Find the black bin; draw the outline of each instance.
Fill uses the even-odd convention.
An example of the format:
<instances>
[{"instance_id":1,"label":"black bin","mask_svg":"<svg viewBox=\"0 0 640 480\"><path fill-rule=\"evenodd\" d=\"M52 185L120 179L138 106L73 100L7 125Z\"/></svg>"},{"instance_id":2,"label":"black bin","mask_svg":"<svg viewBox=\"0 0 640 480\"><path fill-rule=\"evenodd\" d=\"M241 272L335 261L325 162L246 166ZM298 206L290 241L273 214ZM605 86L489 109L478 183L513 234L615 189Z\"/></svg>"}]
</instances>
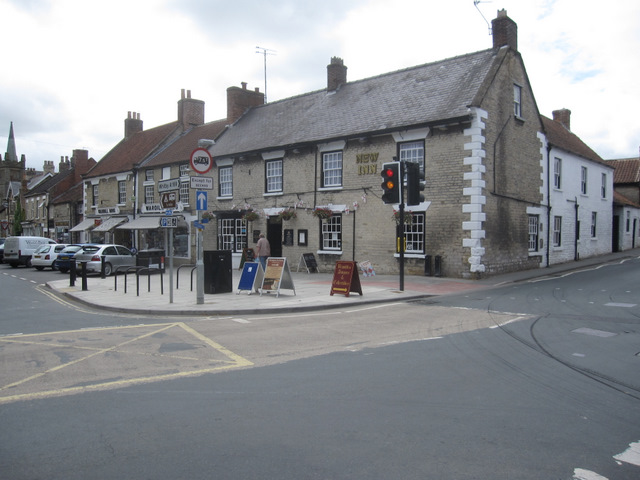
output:
<instances>
[{"instance_id":1,"label":"black bin","mask_svg":"<svg viewBox=\"0 0 640 480\"><path fill-rule=\"evenodd\" d=\"M160 269L163 274L165 271L165 251L162 249L149 249L147 250L140 250L137 254L136 265L140 267L144 267Z\"/></svg>"},{"instance_id":2,"label":"black bin","mask_svg":"<svg viewBox=\"0 0 640 480\"><path fill-rule=\"evenodd\" d=\"M229 250L214 250L212 251L204 251L203 261L204 265L204 294L228 293L233 291L232 282L232 252Z\"/></svg>"}]
</instances>

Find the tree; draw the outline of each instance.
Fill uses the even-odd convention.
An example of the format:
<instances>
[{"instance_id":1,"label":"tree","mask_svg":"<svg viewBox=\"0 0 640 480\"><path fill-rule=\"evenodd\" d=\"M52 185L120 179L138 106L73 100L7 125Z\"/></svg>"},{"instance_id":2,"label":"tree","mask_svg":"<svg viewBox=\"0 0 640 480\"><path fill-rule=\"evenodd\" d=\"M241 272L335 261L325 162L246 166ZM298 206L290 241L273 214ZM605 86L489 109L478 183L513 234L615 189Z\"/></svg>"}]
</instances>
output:
<instances>
[{"instance_id":1,"label":"tree","mask_svg":"<svg viewBox=\"0 0 640 480\"><path fill-rule=\"evenodd\" d=\"M15 236L22 235L22 224L26 219L26 214L21 205L20 201L16 201L16 208L14 213L13 226L13 231Z\"/></svg>"}]
</instances>

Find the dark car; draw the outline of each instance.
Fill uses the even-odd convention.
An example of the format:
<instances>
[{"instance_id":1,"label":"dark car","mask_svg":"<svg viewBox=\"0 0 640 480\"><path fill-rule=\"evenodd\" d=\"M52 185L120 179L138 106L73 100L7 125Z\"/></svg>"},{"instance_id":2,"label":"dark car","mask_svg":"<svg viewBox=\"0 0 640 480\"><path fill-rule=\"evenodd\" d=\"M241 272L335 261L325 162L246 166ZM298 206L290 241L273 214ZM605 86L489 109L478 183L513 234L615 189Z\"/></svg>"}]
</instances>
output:
<instances>
[{"instance_id":1,"label":"dark car","mask_svg":"<svg viewBox=\"0 0 640 480\"><path fill-rule=\"evenodd\" d=\"M58 269L60 272L65 273L69 272L71 265L71 260L74 259L76 254L83 250L84 247L89 244L73 244L66 247L59 253L57 258L54 264L54 268Z\"/></svg>"},{"instance_id":2,"label":"dark car","mask_svg":"<svg viewBox=\"0 0 640 480\"><path fill-rule=\"evenodd\" d=\"M5 238L0 238L0 264L3 263L4 252L4 248Z\"/></svg>"}]
</instances>

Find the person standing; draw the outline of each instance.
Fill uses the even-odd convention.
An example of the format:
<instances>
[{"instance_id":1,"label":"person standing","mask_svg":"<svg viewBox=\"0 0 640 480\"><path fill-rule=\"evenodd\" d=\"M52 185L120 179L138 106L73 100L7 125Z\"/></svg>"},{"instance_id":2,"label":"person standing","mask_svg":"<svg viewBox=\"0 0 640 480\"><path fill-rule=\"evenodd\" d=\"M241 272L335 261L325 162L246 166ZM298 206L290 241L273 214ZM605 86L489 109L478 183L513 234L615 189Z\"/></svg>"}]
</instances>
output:
<instances>
[{"instance_id":1,"label":"person standing","mask_svg":"<svg viewBox=\"0 0 640 480\"><path fill-rule=\"evenodd\" d=\"M256 254L262 266L263 270L266 270L266 259L271 255L270 248L270 243L265 237L264 233L259 234L259 239L256 245Z\"/></svg>"}]
</instances>

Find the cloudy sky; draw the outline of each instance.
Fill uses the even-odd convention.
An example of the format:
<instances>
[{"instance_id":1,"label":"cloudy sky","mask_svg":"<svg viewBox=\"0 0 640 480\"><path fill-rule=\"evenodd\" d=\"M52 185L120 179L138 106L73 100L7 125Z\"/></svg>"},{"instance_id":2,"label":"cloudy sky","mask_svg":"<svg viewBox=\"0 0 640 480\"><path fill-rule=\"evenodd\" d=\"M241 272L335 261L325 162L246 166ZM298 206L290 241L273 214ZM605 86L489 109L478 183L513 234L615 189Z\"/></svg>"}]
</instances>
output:
<instances>
[{"instance_id":1,"label":"cloudy sky","mask_svg":"<svg viewBox=\"0 0 640 480\"><path fill-rule=\"evenodd\" d=\"M482 0L476 7L473 0L240 0L0 0L0 25L3 72L0 76L0 153L4 157L11 120L14 126L18 155L26 154L27 166L41 170L44 160L54 160L57 168L60 156L71 156L73 148L86 148L97 161L122 138L127 111L139 112L147 129L176 120L181 89L191 90L192 97L205 101L206 122L226 117L226 88L247 81L249 89L265 89L264 57L255 47L267 48L267 92L268 102L326 88L326 67L333 55L344 59L350 81L492 47L488 23L502 7L518 25L518 42L541 114L549 117L556 108L570 108L572 130L605 159L638 157L640 140L638 80L640 76L640 2L636 0Z\"/></svg>"}]
</instances>

